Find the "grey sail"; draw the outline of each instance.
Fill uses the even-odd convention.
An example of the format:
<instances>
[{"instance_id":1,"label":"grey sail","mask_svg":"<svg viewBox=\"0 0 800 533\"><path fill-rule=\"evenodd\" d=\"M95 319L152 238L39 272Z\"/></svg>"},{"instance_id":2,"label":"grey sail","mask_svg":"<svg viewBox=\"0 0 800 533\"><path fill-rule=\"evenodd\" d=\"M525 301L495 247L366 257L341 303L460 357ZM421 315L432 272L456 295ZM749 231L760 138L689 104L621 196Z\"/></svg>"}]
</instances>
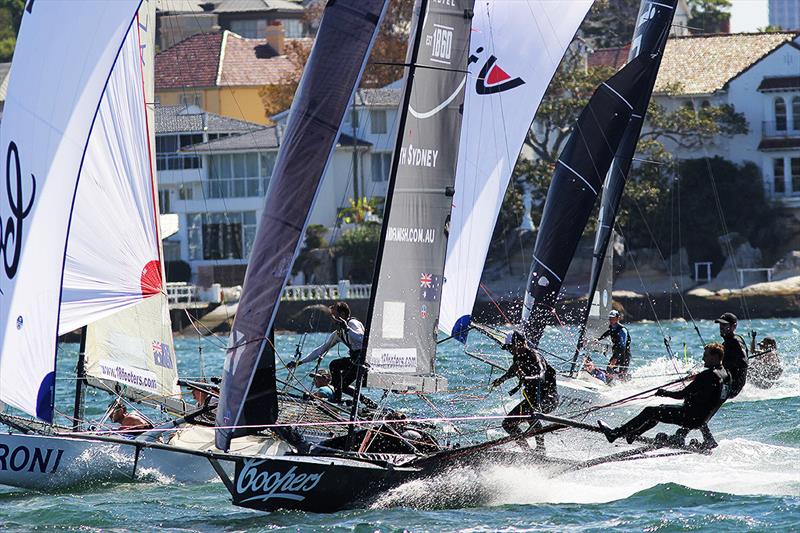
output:
<instances>
[{"instance_id":1,"label":"grey sail","mask_svg":"<svg viewBox=\"0 0 800 533\"><path fill-rule=\"evenodd\" d=\"M435 348L448 232L460 136L473 0L423 1L415 5L415 36L409 46L408 63L393 161L369 314L366 358L369 368L366 386L385 389L432 391L446 389L446 380L435 377Z\"/></svg>"},{"instance_id":2,"label":"grey sail","mask_svg":"<svg viewBox=\"0 0 800 533\"><path fill-rule=\"evenodd\" d=\"M249 262L242 295L231 333L224 366L222 388L216 423L216 445L227 451L231 438L250 432L242 427L274 423L277 416L274 355L269 338L281 295L300 245L322 179L333 151L348 104L362 74L386 6L386 0L340 0L327 3L316 39L294 99Z\"/></svg>"},{"instance_id":3,"label":"grey sail","mask_svg":"<svg viewBox=\"0 0 800 533\"><path fill-rule=\"evenodd\" d=\"M632 115L615 155L607 177L601 200L597 229L593 252L593 258L589 288L589 304L586 310L586 320L590 318L594 299L603 297L598 292L598 287L610 274L603 271L619 206L643 125L672 21L677 0L656 3L644 0L641 6L629 56L629 62L641 56L652 58L641 92L636 98ZM579 340L579 347L586 335L583 331ZM576 348L575 361L579 352Z\"/></svg>"},{"instance_id":4,"label":"grey sail","mask_svg":"<svg viewBox=\"0 0 800 533\"><path fill-rule=\"evenodd\" d=\"M545 202L543 214L536 240L522 313L521 327L529 341L536 347L548 322L553 320L555 304L565 276L618 147L622 139L652 62L650 56L639 56L597 89L582 112L559 158Z\"/></svg>"}]
</instances>

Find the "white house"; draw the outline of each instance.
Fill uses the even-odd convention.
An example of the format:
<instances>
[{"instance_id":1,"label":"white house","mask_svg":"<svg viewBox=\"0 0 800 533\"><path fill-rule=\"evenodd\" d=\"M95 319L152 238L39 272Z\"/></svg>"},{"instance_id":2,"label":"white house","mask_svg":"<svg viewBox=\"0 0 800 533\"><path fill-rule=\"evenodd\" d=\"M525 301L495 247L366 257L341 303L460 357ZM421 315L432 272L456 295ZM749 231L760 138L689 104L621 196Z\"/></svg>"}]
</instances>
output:
<instances>
[{"instance_id":1,"label":"white house","mask_svg":"<svg viewBox=\"0 0 800 533\"><path fill-rule=\"evenodd\" d=\"M266 127L206 112L196 107L174 106L157 106L156 111L156 148L161 212L179 215L179 231L164 241L165 261L185 260L202 285L215 281L230 285L241 283L281 141L282 126ZM359 139L357 143L348 135L342 133L311 219L311 223L334 227L341 207L348 205L352 194L348 185L352 183L352 152L356 152L358 159L368 161L369 143Z\"/></svg>"}]
</instances>

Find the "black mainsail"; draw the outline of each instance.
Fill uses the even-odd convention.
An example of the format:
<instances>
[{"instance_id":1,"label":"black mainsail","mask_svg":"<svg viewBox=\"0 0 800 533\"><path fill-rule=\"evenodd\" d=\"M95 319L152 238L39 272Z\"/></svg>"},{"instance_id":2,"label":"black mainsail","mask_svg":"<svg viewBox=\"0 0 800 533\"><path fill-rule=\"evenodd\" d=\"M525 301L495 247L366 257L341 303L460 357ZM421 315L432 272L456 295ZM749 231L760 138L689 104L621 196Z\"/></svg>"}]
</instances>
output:
<instances>
[{"instance_id":1,"label":"black mainsail","mask_svg":"<svg viewBox=\"0 0 800 533\"><path fill-rule=\"evenodd\" d=\"M373 284L367 327L366 360L369 365L367 386L393 390L413 390L429 392L446 389L446 379L435 376L434 363L438 320L449 224L455 181L465 87L473 0L426 1L422 0L415 5L415 35L409 46L406 76L381 237Z\"/></svg>"},{"instance_id":2,"label":"black mainsail","mask_svg":"<svg viewBox=\"0 0 800 533\"><path fill-rule=\"evenodd\" d=\"M554 306L565 276L612 161L624 136L636 103L647 81L653 57L640 55L597 89L580 115L569 139L559 158L546 199L542 219L537 237L523 306L521 326L530 343L537 346L547 322L554 312Z\"/></svg>"},{"instance_id":3,"label":"black mainsail","mask_svg":"<svg viewBox=\"0 0 800 533\"><path fill-rule=\"evenodd\" d=\"M589 296L578 344L573 360L571 374L575 371L579 350L585 335L585 326L594 300L603 296L596 293L598 286L604 276L609 277L612 273L603 269L608 269L606 257L621 199L641 132L671 26L677 0L653 2L645 0L641 5L629 55L629 63L642 55L651 58L645 83L642 87L642 92L636 98L632 115L615 155L607 177L601 200L596 236L594 244L589 291Z\"/></svg>"},{"instance_id":4,"label":"black mainsail","mask_svg":"<svg viewBox=\"0 0 800 533\"><path fill-rule=\"evenodd\" d=\"M338 137L344 115L364 68L386 6L386 0L340 0L327 2L316 39L294 99L249 262L242 295L230 337L223 373L222 391L216 419L216 445L226 451L232 438L250 432L244 427L274 423L277 417L274 355L269 339L281 294L300 246L309 216Z\"/></svg>"}]
</instances>

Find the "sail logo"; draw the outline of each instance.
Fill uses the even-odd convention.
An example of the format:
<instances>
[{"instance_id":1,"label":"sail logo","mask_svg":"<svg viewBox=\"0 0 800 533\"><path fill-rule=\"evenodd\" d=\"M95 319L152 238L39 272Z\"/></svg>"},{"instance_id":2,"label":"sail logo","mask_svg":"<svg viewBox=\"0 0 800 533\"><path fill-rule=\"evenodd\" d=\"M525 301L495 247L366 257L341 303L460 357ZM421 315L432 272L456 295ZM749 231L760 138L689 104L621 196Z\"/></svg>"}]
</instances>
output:
<instances>
[{"instance_id":1,"label":"sail logo","mask_svg":"<svg viewBox=\"0 0 800 533\"><path fill-rule=\"evenodd\" d=\"M387 227L386 241L410 243L415 244L434 244L436 236L436 230L432 228L419 228L397 227Z\"/></svg>"},{"instance_id":2,"label":"sail logo","mask_svg":"<svg viewBox=\"0 0 800 533\"><path fill-rule=\"evenodd\" d=\"M511 90L526 83L522 78L518 77L513 78L497 64L497 57L491 54L482 67L476 80L475 90L477 94L482 95L494 94ZM478 54L484 51L483 47L478 47L475 54L469 56L468 65L478 62L479 58Z\"/></svg>"},{"instance_id":3,"label":"sail logo","mask_svg":"<svg viewBox=\"0 0 800 533\"><path fill-rule=\"evenodd\" d=\"M453 40L454 28L438 24L433 24L434 29L432 33L427 35L425 42L426 46L430 47L430 60L433 62L450 65L451 61Z\"/></svg>"},{"instance_id":4,"label":"sail logo","mask_svg":"<svg viewBox=\"0 0 800 533\"><path fill-rule=\"evenodd\" d=\"M238 503L253 501L265 501L276 498L298 501L303 501L308 493L317 487L325 473L297 473L297 466L293 466L284 473L260 468L267 460L248 459L241 463L241 469L236 477L236 491L238 496L242 497Z\"/></svg>"},{"instance_id":5,"label":"sail logo","mask_svg":"<svg viewBox=\"0 0 800 533\"><path fill-rule=\"evenodd\" d=\"M65 450L49 448L44 449L37 447L31 448L23 445L12 448L5 444L0 444L0 471L26 472L52 473L56 472Z\"/></svg>"},{"instance_id":6,"label":"sail logo","mask_svg":"<svg viewBox=\"0 0 800 533\"><path fill-rule=\"evenodd\" d=\"M11 140L8 147L6 165L6 184L5 191L7 195L7 200L11 215L4 221L0 218L0 254L3 258L4 273L8 279L12 279L16 276L24 240L23 233L23 224L32 209L36 192L36 179L31 173L29 185L30 192L26 196L17 145Z\"/></svg>"},{"instance_id":7,"label":"sail logo","mask_svg":"<svg viewBox=\"0 0 800 533\"><path fill-rule=\"evenodd\" d=\"M153 341L152 348L154 364L170 370L174 368L170 347L163 342Z\"/></svg>"},{"instance_id":8,"label":"sail logo","mask_svg":"<svg viewBox=\"0 0 800 533\"><path fill-rule=\"evenodd\" d=\"M442 276L435 275L427 273L420 273L420 301L438 301L441 290L442 282ZM427 315L427 307L425 310L425 318Z\"/></svg>"},{"instance_id":9,"label":"sail logo","mask_svg":"<svg viewBox=\"0 0 800 533\"><path fill-rule=\"evenodd\" d=\"M429 149L414 147L411 143L406 147L401 147L400 152L400 164L404 165L413 166L435 168L438 157L439 150L435 149Z\"/></svg>"}]
</instances>

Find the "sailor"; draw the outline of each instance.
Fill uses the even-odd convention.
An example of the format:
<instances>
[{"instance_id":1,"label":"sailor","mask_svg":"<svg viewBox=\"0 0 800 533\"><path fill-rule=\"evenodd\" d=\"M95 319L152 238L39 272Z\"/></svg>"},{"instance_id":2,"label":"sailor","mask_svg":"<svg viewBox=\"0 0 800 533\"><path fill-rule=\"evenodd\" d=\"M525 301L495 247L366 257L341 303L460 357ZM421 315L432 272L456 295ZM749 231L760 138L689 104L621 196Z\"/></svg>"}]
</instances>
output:
<instances>
[{"instance_id":1,"label":"sailor","mask_svg":"<svg viewBox=\"0 0 800 533\"><path fill-rule=\"evenodd\" d=\"M530 415L538 412L545 413L552 412L558 404L558 394L556 386L556 374L554 369L537 353L529 348L523 335L516 330L507 334L503 348L512 354L514 360L506 372L492 382L491 387L497 387L510 378L516 376L520 383L508 393L512 395L521 389L523 397L522 401L510 411L502 424L503 429L510 435L517 435L522 433L519 427L523 420L519 415ZM544 453L545 448L543 435L536 435L536 451ZM542 426L541 421L537 419L530 427L537 429ZM521 438L519 442L523 448L528 448L527 442Z\"/></svg>"},{"instance_id":2,"label":"sailor","mask_svg":"<svg viewBox=\"0 0 800 533\"><path fill-rule=\"evenodd\" d=\"M724 353L724 365L731 378L731 385L730 398L734 398L740 393L746 382L748 367L748 352L746 344L743 338L739 335L735 333L738 322L738 318L733 313L727 312L714 321L719 324L720 335L723 339Z\"/></svg>"},{"instance_id":3,"label":"sailor","mask_svg":"<svg viewBox=\"0 0 800 533\"><path fill-rule=\"evenodd\" d=\"M612 381L613 377L608 374L607 371L597 367L589 356L584 360L584 370L590 375L606 384L610 383Z\"/></svg>"},{"instance_id":4,"label":"sailor","mask_svg":"<svg viewBox=\"0 0 800 533\"><path fill-rule=\"evenodd\" d=\"M759 388L766 389L770 388L776 384L783 373L783 368L782 363L778 354L776 340L771 337L765 337L762 341L758 343L758 354L754 355L748 367L748 382Z\"/></svg>"},{"instance_id":5,"label":"sailor","mask_svg":"<svg viewBox=\"0 0 800 533\"><path fill-rule=\"evenodd\" d=\"M712 343L705 346L703 359L705 364L705 369L694 377L693 381L683 389L679 391L658 390L655 395L659 396L685 400L682 405L663 405L646 407L640 414L620 427L612 429L601 420L597 422L610 443L625 435L627 443L633 443L637 437L656 426L659 422L678 425L684 430L693 429L701 429L705 438L704 446L708 448L716 447L716 443L707 428L707 423L729 396L731 381L728 373L722 365L724 354L723 346L718 343Z\"/></svg>"},{"instance_id":6,"label":"sailor","mask_svg":"<svg viewBox=\"0 0 800 533\"><path fill-rule=\"evenodd\" d=\"M142 430L152 429L153 425L145 419L137 412L128 413L125 405L121 403L118 403L112 407L112 411L110 417L111 421L121 425L116 429L120 431L131 432L135 430Z\"/></svg>"},{"instance_id":7,"label":"sailor","mask_svg":"<svg viewBox=\"0 0 800 533\"><path fill-rule=\"evenodd\" d=\"M308 375L313 378L313 388L310 394L311 397L329 400L333 397L335 393L334 389L331 385L331 380L332 380L330 371L326 369L319 369L313 372Z\"/></svg>"},{"instance_id":8,"label":"sailor","mask_svg":"<svg viewBox=\"0 0 800 533\"><path fill-rule=\"evenodd\" d=\"M301 364L317 359L322 359L327 352L339 343L343 343L348 349L348 356L335 359L329 365L334 393L331 401L340 402L343 392L355 397L355 391L351 385L356 378L358 366L362 360L362 348L365 329L363 324L358 320L351 317L350 309L347 303L340 301L328 307L336 328L323 343L306 356L297 362L289 362L285 367L292 369Z\"/></svg>"},{"instance_id":9,"label":"sailor","mask_svg":"<svg viewBox=\"0 0 800 533\"><path fill-rule=\"evenodd\" d=\"M607 373L624 381L629 380L629 368L631 357L630 347L631 343L631 338L627 329L620 322L620 313L616 310L611 310L608 315L609 323L609 328L596 340L600 340L610 337L612 344L612 356L607 367Z\"/></svg>"}]
</instances>

